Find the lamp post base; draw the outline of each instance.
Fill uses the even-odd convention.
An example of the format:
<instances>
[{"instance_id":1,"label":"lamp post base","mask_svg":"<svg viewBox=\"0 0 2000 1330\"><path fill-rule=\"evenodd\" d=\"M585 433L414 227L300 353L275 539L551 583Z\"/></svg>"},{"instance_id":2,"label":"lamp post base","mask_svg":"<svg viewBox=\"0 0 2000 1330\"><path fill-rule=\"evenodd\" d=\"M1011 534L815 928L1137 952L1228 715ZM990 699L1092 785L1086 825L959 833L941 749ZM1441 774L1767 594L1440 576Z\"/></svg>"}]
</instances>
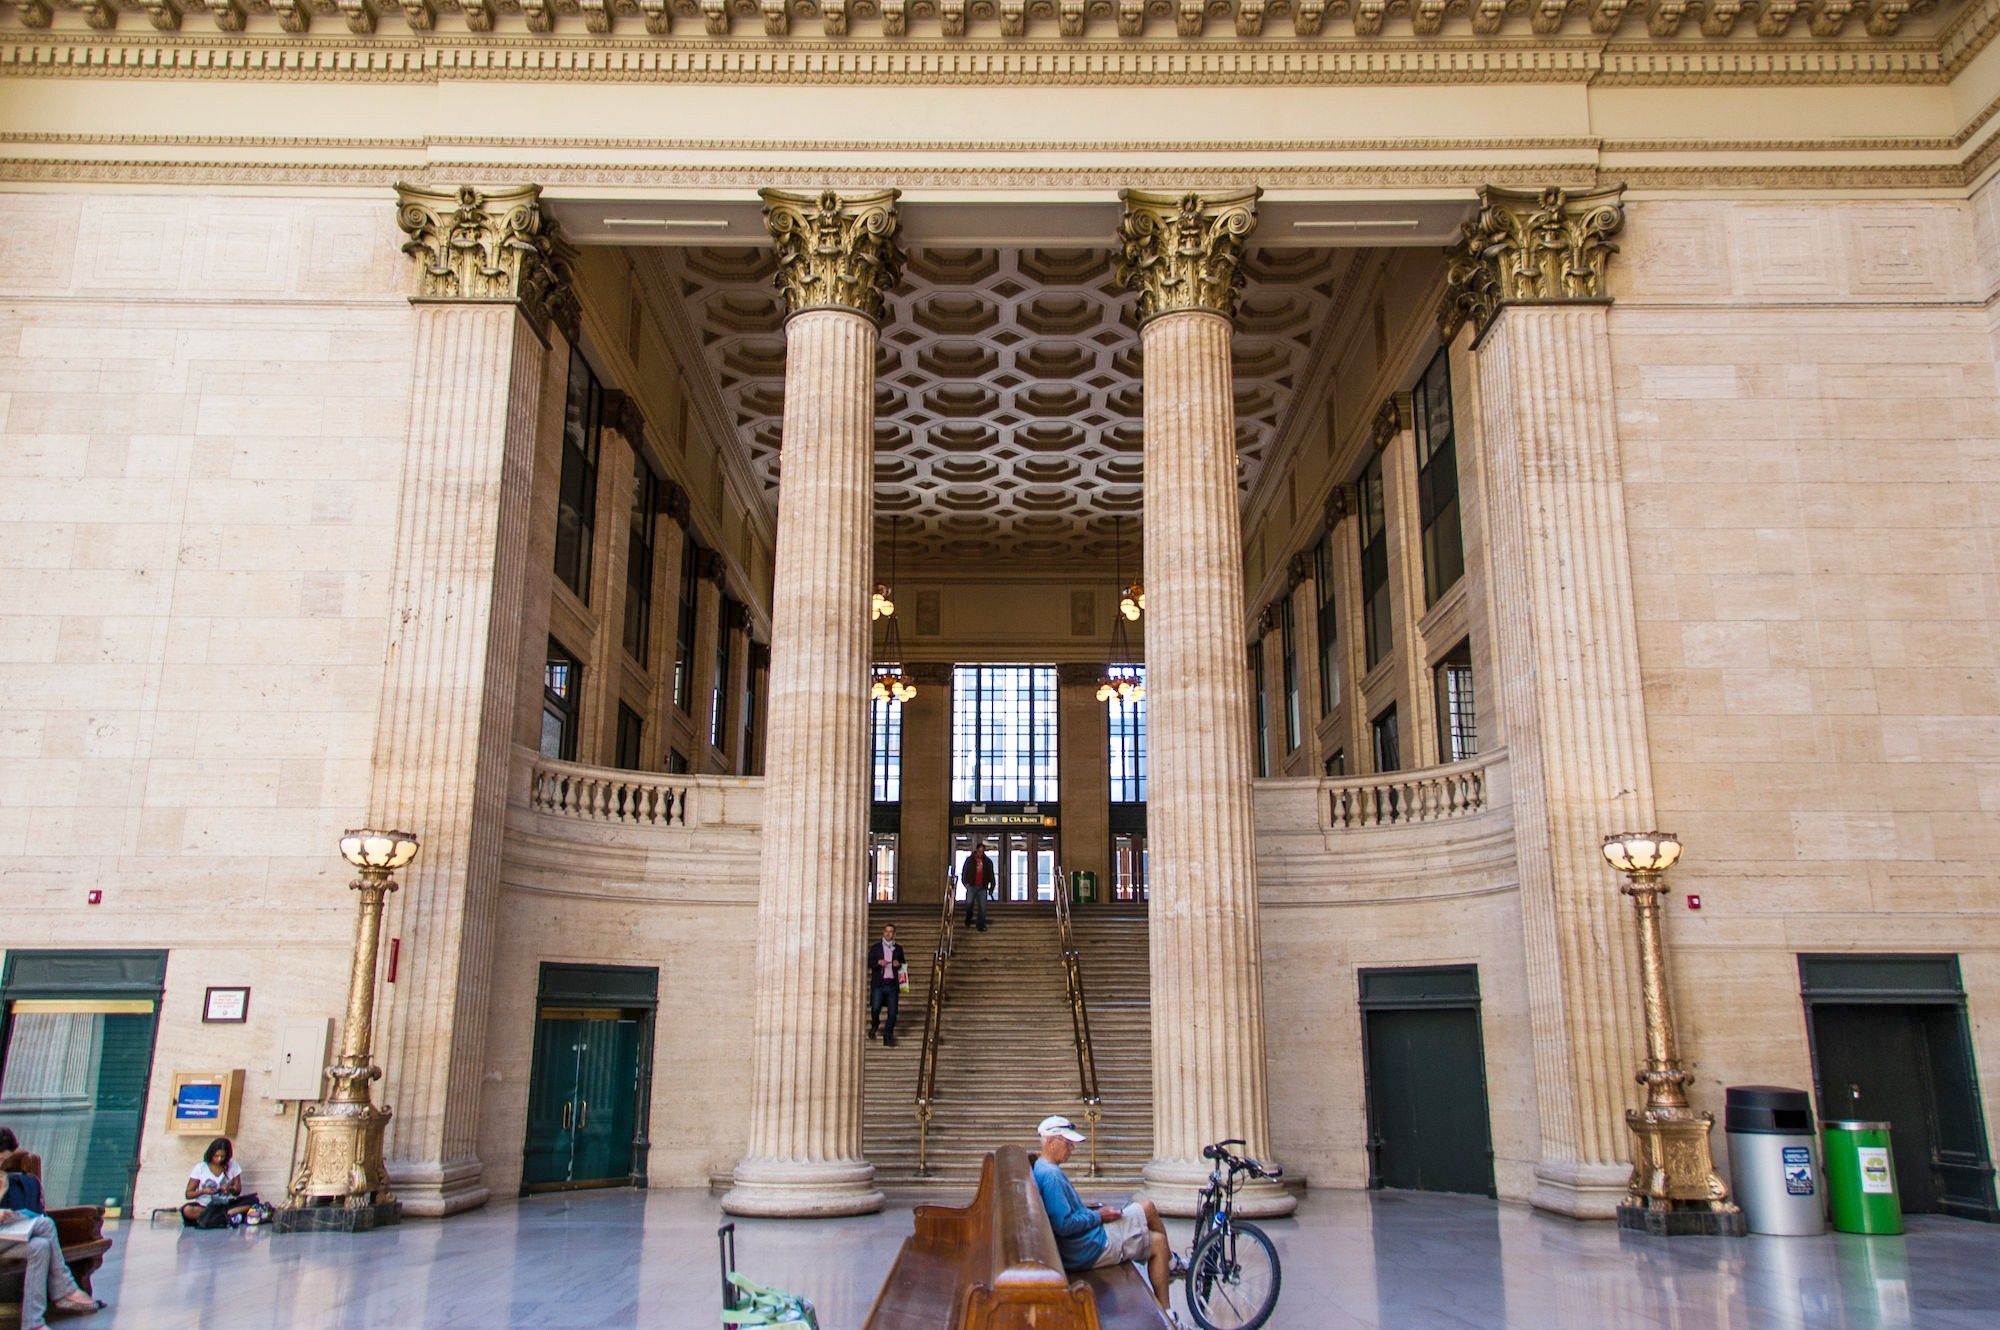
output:
<instances>
[{"instance_id":1,"label":"lamp post base","mask_svg":"<svg viewBox=\"0 0 2000 1330\"><path fill-rule=\"evenodd\" d=\"M307 1139L304 1159L293 1179L284 1208L275 1213L281 1229L288 1227L282 1216L303 1212L385 1210L400 1216L400 1209L390 1186L383 1160L383 1135L392 1110L369 1103L336 1100L306 1107L304 1121ZM308 1226L319 1228L347 1227L354 1232L363 1227L316 1221ZM379 1219L364 1226L372 1229L384 1221Z\"/></svg>"},{"instance_id":2,"label":"lamp post base","mask_svg":"<svg viewBox=\"0 0 2000 1330\"><path fill-rule=\"evenodd\" d=\"M357 1233L398 1224L401 1217L401 1205L393 1200L382 1204L347 1205L335 1203L284 1207L273 1212L271 1223L276 1232L282 1233L327 1231Z\"/></svg>"},{"instance_id":3,"label":"lamp post base","mask_svg":"<svg viewBox=\"0 0 2000 1330\"><path fill-rule=\"evenodd\" d=\"M1728 1200L1729 1192L1714 1168L1710 1144L1713 1115L1668 1103L1626 1113L1632 1138L1633 1168L1625 1199L1618 1209L1619 1227L1656 1236L1704 1235L1741 1236L1748 1230L1740 1209Z\"/></svg>"}]
</instances>

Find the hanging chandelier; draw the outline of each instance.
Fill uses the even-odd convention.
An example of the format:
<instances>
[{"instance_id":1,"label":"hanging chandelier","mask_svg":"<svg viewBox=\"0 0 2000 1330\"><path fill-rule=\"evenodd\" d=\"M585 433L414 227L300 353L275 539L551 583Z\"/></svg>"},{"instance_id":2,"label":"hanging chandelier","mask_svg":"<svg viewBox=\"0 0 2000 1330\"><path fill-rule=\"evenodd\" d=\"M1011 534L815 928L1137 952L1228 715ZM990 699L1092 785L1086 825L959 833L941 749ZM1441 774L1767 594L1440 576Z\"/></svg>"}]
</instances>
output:
<instances>
[{"instance_id":1,"label":"hanging chandelier","mask_svg":"<svg viewBox=\"0 0 2000 1330\"><path fill-rule=\"evenodd\" d=\"M875 583L871 604L871 620L887 619L882 651L871 671L871 697L878 701L906 702L915 696L917 689L902 667L900 634L890 590L896 574L897 533L901 516L893 516L890 546L891 564L889 583Z\"/></svg>"},{"instance_id":2,"label":"hanging chandelier","mask_svg":"<svg viewBox=\"0 0 2000 1330\"><path fill-rule=\"evenodd\" d=\"M1122 590L1118 613L1114 615L1108 660L1096 693L1097 699L1108 703L1143 700L1145 694L1142 667L1133 659L1126 631L1126 620L1136 620L1144 607L1144 590L1135 582ZM1122 516L1115 519L1115 585L1123 585L1122 568Z\"/></svg>"}]
</instances>

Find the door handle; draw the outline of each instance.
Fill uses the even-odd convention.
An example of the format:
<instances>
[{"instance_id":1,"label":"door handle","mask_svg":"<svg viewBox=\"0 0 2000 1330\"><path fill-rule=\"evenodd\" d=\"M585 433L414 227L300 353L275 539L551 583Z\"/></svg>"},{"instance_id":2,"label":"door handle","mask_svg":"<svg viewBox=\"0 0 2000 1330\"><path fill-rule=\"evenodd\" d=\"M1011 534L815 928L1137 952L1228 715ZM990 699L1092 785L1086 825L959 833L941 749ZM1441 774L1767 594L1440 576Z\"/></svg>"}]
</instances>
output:
<instances>
[{"instance_id":1,"label":"door handle","mask_svg":"<svg viewBox=\"0 0 2000 1330\"><path fill-rule=\"evenodd\" d=\"M571 1128L573 1112L573 1103L569 1101L564 1101L562 1117L562 1129L566 1131Z\"/></svg>"},{"instance_id":2,"label":"door handle","mask_svg":"<svg viewBox=\"0 0 2000 1330\"><path fill-rule=\"evenodd\" d=\"M581 1105L577 1123L579 1131L587 1126L588 1101L581 1101Z\"/></svg>"}]
</instances>

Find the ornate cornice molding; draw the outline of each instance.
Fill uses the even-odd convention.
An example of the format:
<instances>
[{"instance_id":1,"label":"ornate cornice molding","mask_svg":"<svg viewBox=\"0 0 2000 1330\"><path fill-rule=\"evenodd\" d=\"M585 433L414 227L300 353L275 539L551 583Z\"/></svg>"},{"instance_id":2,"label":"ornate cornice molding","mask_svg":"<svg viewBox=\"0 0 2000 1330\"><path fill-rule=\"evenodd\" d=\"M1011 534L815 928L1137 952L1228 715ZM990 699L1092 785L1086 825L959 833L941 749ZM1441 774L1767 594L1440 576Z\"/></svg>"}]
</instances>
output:
<instances>
[{"instance_id":1,"label":"ornate cornice molding","mask_svg":"<svg viewBox=\"0 0 2000 1330\"><path fill-rule=\"evenodd\" d=\"M1466 321L1473 323L1476 336L1483 336L1502 307L1514 304L1609 303L1604 282L1606 264L1619 247L1610 239L1623 227L1623 184L1584 193L1573 193L1553 185L1535 192L1489 187L1481 189L1479 217L1465 224L1460 241L1447 252L1447 287L1437 315L1441 332L1448 341Z\"/></svg>"},{"instance_id":2,"label":"ornate cornice molding","mask_svg":"<svg viewBox=\"0 0 2000 1330\"><path fill-rule=\"evenodd\" d=\"M1255 205L1263 190L1255 186L1225 194L1169 193L1129 189L1119 191L1124 210L1117 237L1120 248L1113 265L1118 283L1139 293L1139 322L1143 324L1163 314L1190 311L1212 312L1233 319L1236 298L1245 280L1240 263L1247 238L1255 225Z\"/></svg>"},{"instance_id":3,"label":"ornate cornice molding","mask_svg":"<svg viewBox=\"0 0 2000 1330\"><path fill-rule=\"evenodd\" d=\"M692 514L690 494L683 485L670 478L662 478L659 492L658 511L672 520L685 531L690 523Z\"/></svg>"},{"instance_id":4,"label":"ornate cornice molding","mask_svg":"<svg viewBox=\"0 0 2000 1330\"><path fill-rule=\"evenodd\" d=\"M1698 39L1609 41L1588 35L1523 38L1393 38L1227 41L839 41L459 34L290 36L259 24L244 32L108 33L86 27L21 33L0 46L0 72L13 77L51 77L426 83L454 81L980 86L1292 86L1522 83L1624 85L1771 85L1943 83L1956 71L1935 40Z\"/></svg>"},{"instance_id":5,"label":"ornate cornice molding","mask_svg":"<svg viewBox=\"0 0 2000 1330\"><path fill-rule=\"evenodd\" d=\"M517 303L535 327L552 322L574 342L581 313L573 290L571 252L553 220L543 216L540 207L541 186L533 184L487 191L468 186L445 190L398 183L397 223L410 238L401 248L420 263L416 299L425 301Z\"/></svg>"},{"instance_id":6,"label":"ornate cornice molding","mask_svg":"<svg viewBox=\"0 0 2000 1330\"><path fill-rule=\"evenodd\" d=\"M647 39L723 39L740 46L789 47L824 40L870 40L858 30L870 26L880 43L993 41L1020 46L1132 46L1142 41L1219 44L1284 40L1333 40L1343 18L1354 39L1383 39L1385 33L1437 41L1591 34L1601 41L1625 29L1666 40L1696 28L1705 38L1751 37L1774 41L1802 32L1824 41L1858 27L1877 40L1897 36L1909 15L1928 15L1938 0L1540 0L1534 5L1397 0L788 0L335 0L15 0L17 21L30 30L78 20L95 29L114 29L126 15L140 16L158 31L180 31L185 16L225 34L272 28L299 35L313 30L317 18L355 34L374 34L385 19L415 34L431 34L456 16L469 36L582 34ZM1962 41L1984 34L1983 25L1952 23L1943 32Z\"/></svg>"},{"instance_id":7,"label":"ornate cornice molding","mask_svg":"<svg viewBox=\"0 0 2000 1330\"><path fill-rule=\"evenodd\" d=\"M903 258L898 238L897 189L840 194L830 189L813 194L766 188L758 192L764 203L764 218L777 250L778 268L774 282L785 297L790 314L817 309L850 310L879 325L885 316L885 296L900 281Z\"/></svg>"}]
</instances>

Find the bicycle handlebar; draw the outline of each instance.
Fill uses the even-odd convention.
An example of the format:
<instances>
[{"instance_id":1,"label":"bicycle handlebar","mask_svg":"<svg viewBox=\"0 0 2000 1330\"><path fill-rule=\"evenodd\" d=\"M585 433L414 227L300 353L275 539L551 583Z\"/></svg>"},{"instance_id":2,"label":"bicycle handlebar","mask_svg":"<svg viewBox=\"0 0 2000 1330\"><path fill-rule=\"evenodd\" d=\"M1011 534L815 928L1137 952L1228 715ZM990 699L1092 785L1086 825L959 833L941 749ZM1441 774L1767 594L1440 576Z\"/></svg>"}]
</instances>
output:
<instances>
[{"instance_id":1,"label":"bicycle handlebar","mask_svg":"<svg viewBox=\"0 0 2000 1330\"><path fill-rule=\"evenodd\" d=\"M1274 1180L1282 1177L1284 1171L1278 1166L1266 1166L1249 1157L1235 1155L1230 1148L1243 1146L1247 1143L1240 1139L1230 1139L1204 1146L1202 1153L1204 1158L1227 1164L1232 1172L1249 1172L1252 1177Z\"/></svg>"}]
</instances>

